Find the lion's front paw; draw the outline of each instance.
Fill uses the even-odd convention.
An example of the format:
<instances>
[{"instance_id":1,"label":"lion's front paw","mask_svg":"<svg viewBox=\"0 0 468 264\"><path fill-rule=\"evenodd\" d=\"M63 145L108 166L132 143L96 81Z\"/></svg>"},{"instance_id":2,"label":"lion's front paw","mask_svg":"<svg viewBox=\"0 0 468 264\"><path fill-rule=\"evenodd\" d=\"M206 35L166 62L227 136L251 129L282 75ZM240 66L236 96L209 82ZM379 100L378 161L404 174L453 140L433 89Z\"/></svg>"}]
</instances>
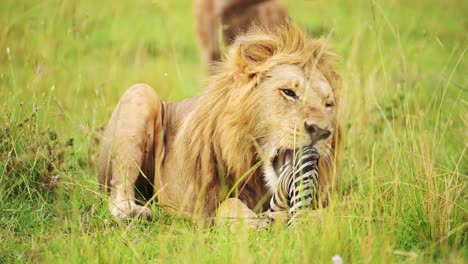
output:
<instances>
[{"instance_id":1,"label":"lion's front paw","mask_svg":"<svg viewBox=\"0 0 468 264\"><path fill-rule=\"evenodd\" d=\"M152 216L152 214L150 208L143 206L141 206L131 202L121 202L113 205L112 202L109 206L111 212L113 216L120 220L130 219L135 218L146 220L151 220Z\"/></svg>"},{"instance_id":2,"label":"lion's front paw","mask_svg":"<svg viewBox=\"0 0 468 264\"><path fill-rule=\"evenodd\" d=\"M308 223L319 224L323 221L324 214L326 213L326 209L316 209L314 210L300 210L289 220L288 224L291 226L295 226L304 224Z\"/></svg>"},{"instance_id":3,"label":"lion's front paw","mask_svg":"<svg viewBox=\"0 0 468 264\"><path fill-rule=\"evenodd\" d=\"M240 230L244 228L249 229L266 229L270 224L270 218L260 217L247 206L243 202L236 198L229 198L222 203L219 207L217 213L217 217L215 221L216 225L222 225L229 226L232 231Z\"/></svg>"},{"instance_id":4,"label":"lion's front paw","mask_svg":"<svg viewBox=\"0 0 468 264\"><path fill-rule=\"evenodd\" d=\"M287 211L282 211L274 212L268 211L263 213L262 212L261 216L263 219L267 219L265 224L264 225L265 228L269 228L275 223L286 223L286 222L288 219L289 215Z\"/></svg>"}]
</instances>

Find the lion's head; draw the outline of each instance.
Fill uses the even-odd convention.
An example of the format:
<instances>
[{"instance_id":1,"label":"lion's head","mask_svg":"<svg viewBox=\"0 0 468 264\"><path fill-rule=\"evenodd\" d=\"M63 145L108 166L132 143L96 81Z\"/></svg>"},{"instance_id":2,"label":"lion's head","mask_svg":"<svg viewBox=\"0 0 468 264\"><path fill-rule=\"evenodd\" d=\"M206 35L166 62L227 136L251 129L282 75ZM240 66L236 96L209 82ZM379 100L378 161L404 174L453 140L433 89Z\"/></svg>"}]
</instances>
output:
<instances>
[{"instance_id":1,"label":"lion's head","mask_svg":"<svg viewBox=\"0 0 468 264\"><path fill-rule=\"evenodd\" d=\"M257 28L238 38L229 49L225 59L219 64L207 90L200 99L201 107L192 113L197 121L184 123L191 136L186 138L185 146L193 146L194 153L201 153L195 158L186 157L200 178L204 186L216 186L213 182L220 179L203 178L207 175L227 174L233 184L254 166L260 162L264 167L258 171L266 176L267 184L271 190L275 189L279 167L290 159L293 151L302 147L314 144L322 157L319 168L321 180L325 180L331 175L339 134L338 116L340 81L332 66L337 56L325 48L325 41L308 38L296 25L286 24L274 32ZM247 178L251 185L266 184L261 180ZM251 186L251 191L257 186Z\"/></svg>"},{"instance_id":2,"label":"lion's head","mask_svg":"<svg viewBox=\"0 0 468 264\"><path fill-rule=\"evenodd\" d=\"M318 69L302 68L298 65L285 64L275 66L270 70L266 72L263 82L257 88L264 91L259 102L259 109L264 109L260 112L269 113L263 119L266 132L261 144L263 156L265 176L272 191L275 190L280 168L284 164L291 161L296 150L305 146L314 145L324 160L328 160L332 151L333 136L336 130L335 118L336 114L336 102L333 89L323 73Z\"/></svg>"}]
</instances>

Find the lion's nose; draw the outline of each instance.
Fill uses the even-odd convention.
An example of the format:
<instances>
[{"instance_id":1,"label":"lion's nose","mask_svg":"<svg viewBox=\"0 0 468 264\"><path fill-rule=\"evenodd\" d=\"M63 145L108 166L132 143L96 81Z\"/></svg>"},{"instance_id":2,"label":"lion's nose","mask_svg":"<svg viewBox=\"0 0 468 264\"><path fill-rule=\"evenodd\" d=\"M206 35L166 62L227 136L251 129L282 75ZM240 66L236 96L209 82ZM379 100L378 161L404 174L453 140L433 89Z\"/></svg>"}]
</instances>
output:
<instances>
[{"instance_id":1,"label":"lion's nose","mask_svg":"<svg viewBox=\"0 0 468 264\"><path fill-rule=\"evenodd\" d=\"M323 129L313 124L311 125L306 122L304 123L306 131L308 132L312 140L312 144L313 144L321 140L326 139L331 135L331 131L327 129Z\"/></svg>"}]
</instances>

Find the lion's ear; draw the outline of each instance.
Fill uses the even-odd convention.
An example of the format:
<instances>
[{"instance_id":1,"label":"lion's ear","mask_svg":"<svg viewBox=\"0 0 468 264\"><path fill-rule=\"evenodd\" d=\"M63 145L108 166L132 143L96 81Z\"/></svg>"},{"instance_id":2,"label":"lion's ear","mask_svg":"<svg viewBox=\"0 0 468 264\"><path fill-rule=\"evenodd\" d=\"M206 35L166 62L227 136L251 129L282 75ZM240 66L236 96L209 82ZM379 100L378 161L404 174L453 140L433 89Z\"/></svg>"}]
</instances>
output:
<instances>
[{"instance_id":1,"label":"lion's ear","mask_svg":"<svg viewBox=\"0 0 468 264\"><path fill-rule=\"evenodd\" d=\"M238 45L235 50L234 58L234 62L240 71L248 73L255 73L257 67L265 62L274 55L275 48L275 44L273 40L263 39L261 40L252 40L249 44L249 41Z\"/></svg>"}]
</instances>

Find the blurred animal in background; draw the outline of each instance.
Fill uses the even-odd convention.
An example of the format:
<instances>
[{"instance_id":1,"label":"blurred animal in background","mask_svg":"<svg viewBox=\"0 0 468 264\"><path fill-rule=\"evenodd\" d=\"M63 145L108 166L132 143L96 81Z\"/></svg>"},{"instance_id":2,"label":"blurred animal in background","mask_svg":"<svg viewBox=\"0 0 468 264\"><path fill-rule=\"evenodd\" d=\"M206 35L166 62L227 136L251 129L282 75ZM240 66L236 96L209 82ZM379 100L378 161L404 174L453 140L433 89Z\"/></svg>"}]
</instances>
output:
<instances>
[{"instance_id":1,"label":"blurred animal in background","mask_svg":"<svg viewBox=\"0 0 468 264\"><path fill-rule=\"evenodd\" d=\"M231 45L237 36L247 31L251 25L258 25L263 26L269 29L273 29L282 24L285 20L289 20L287 9L281 2L274 0L196 0L195 5L195 20L196 28L203 61L208 68L214 61L219 61L222 53L223 41L225 45Z\"/></svg>"}]
</instances>

